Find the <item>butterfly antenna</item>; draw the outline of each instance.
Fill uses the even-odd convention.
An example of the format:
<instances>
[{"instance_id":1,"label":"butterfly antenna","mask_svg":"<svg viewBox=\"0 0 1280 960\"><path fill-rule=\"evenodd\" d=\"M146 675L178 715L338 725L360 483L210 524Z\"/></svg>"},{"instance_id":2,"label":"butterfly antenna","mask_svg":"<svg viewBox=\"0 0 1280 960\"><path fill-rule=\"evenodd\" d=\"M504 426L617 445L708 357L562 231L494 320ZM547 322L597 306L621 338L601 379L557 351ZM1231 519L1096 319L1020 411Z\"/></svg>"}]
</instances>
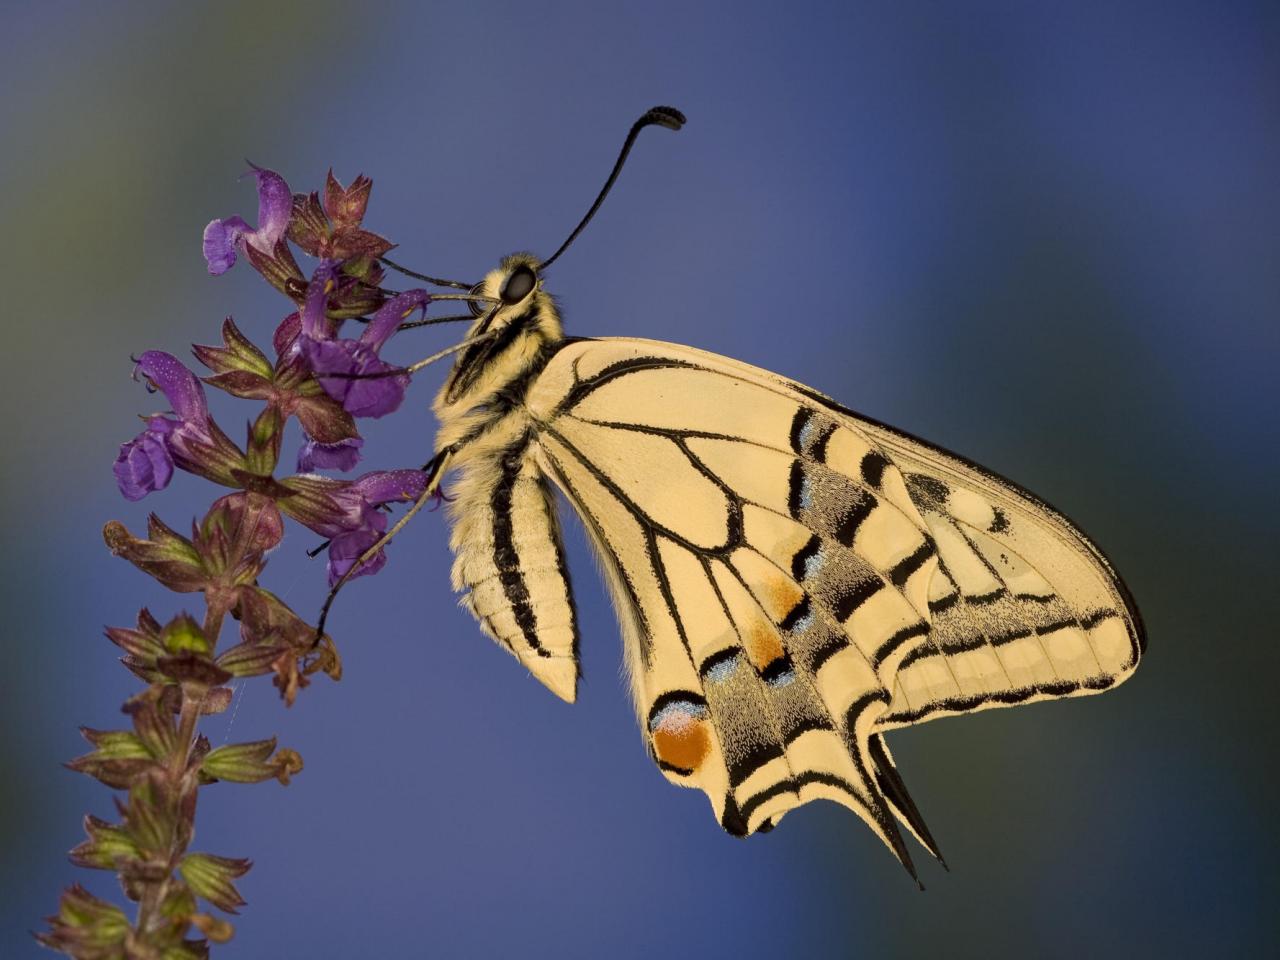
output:
<instances>
[{"instance_id":1,"label":"butterfly antenna","mask_svg":"<svg viewBox=\"0 0 1280 960\"><path fill-rule=\"evenodd\" d=\"M569 247L590 221L602 204L617 178L641 130L650 125L659 125L675 131L680 130L686 121L684 114L671 106L656 106L649 110L633 124L621 150L613 169L592 206L578 225L553 255L538 266L539 273L549 266Z\"/></svg>"},{"instance_id":2,"label":"butterfly antenna","mask_svg":"<svg viewBox=\"0 0 1280 960\"><path fill-rule=\"evenodd\" d=\"M379 258L380 262L403 275L435 285L460 289L469 290L472 285L461 282L432 277L409 269L395 262L384 256Z\"/></svg>"}]
</instances>

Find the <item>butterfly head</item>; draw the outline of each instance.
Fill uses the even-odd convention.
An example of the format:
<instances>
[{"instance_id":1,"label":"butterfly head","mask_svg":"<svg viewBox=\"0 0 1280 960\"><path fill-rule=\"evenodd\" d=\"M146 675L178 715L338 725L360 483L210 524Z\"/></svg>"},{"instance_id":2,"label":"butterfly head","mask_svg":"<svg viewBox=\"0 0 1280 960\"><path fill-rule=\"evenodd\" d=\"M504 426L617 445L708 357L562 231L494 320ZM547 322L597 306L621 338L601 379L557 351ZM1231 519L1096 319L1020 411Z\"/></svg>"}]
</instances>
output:
<instances>
[{"instance_id":1,"label":"butterfly head","mask_svg":"<svg viewBox=\"0 0 1280 960\"><path fill-rule=\"evenodd\" d=\"M538 272L539 264L538 258L529 253L516 253L504 258L500 264L471 289L471 294L482 299L471 302L469 306L478 323L473 326L471 335L475 335L480 322L484 321L491 312L506 314L531 306L541 293L541 279Z\"/></svg>"},{"instance_id":2,"label":"butterfly head","mask_svg":"<svg viewBox=\"0 0 1280 960\"><path fill-rule=\"evenodd\" d=\"M529 253L517 253L507 257L471 290L477 299L468 305L475 317L465 339L477 341L460 352L454 368L439 397L438 404L478 403L516 377L538 359L548 346L563 339L560 319L551 296L542 289L538 258Z\"/></svg>"}]
</instances>

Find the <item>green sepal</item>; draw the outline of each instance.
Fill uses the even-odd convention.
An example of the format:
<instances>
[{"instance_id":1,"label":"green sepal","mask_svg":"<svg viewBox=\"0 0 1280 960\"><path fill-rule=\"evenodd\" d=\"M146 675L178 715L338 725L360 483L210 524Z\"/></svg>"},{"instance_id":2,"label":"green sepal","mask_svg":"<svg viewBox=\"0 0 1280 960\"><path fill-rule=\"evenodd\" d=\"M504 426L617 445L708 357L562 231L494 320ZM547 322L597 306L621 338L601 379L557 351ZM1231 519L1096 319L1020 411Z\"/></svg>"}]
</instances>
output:
<instances>
[{"instance_id":1,"label":"green sepal","mask_svg":"<svg viewBox=\"0 0 1280 960\"><path fill-rule=\"evenodd\" d=\"M203 589L208 579L200 557L193 544L163 523L156 515L151 514L148 521L148 539L135 538L122 523L115 521L108 522L103 529L104 540L113 554L123 558L170 589L179 592L195 592Z\"/></svg>"},{"instance_id":2,"label":"green sepal","mask_svg":"<svg viewBox=\"0 0 1280 960\"><path fill-rule=\"evenodd\" d=\"M282 439L282 434L286 419L275 404L267 405L249 428L245 466L247 472L268 478L273 472L278 462Z\"/></svg>"},{"instance_id":3,"label":"green sepal","mask_svg":"<svg viewBox=\"0 0 1280 960\"><path fill-rule=\"evenodd\" d=\"M129 797L124 809L126 828L141 850L164 856L172 849L176 841L185 836L189 840L190 825L182 823L183 812L177 809L177 797L166 770L152 770L145 776L136 778L129 786ZM194 801L194 789L191 794Z\"/></svg>"},{"instance_id":4,"label":"green sepal","mask_svg":"<svg viewBox=\"0 0 1280 960\"><path fill-rule=\"evenodd\" d=\"M179 872L194 893L226 912L237 913L239 907L246 903L232 881L246 873L252 866L251 860L227 858L204 853L189 853L179 863Z\"/></svg>"},{"instance_id":5,"label":"green sepal","mask_svg":"<svg viewBox=\"0 0 1280 960\"><path fill-rule=\"evenodd\" d=\"M129 861L141 859L142 853L124 826L113 824L89 814L84 821L84 829L90 838L76 846L68 855L73 864L86 868L116 870Z\"/></svg>"},{"instance_id":6,"label":"green sepal","mask_svg":"<svg viewBox=\"0 0 1280 960\"><path fill-rule=\"evenodd\" d=\"M211 751L204 759L200 768L202 774L213 779L239 783L254 783L276 778L283 784L287 784L291 776L302 769L301 757L295 752L287 749L276 751L276 738L222 746Z\"/></svg>"},{"instance_id":7,"label":"green sepal","mask_svg":"<svg viewBox=\"0 0 1280 960\"><path fill-rule=\"evenodd\" d=\"M65 890L60 898L58 915L46 918L51 930L36 934L36 940L44 946L75 957L124 960L123 944L130 930L130 923L123 910L114 904L93 896L81 884L75 884Z\"/></svg>"},{"instance_id":8,"label":"green sepal","mask_svg":"<svg viewBox=\"0 0 1280 960\"><path fill-rule=\"evenodd\" d=\"M213 381L219 375L230 373L243 373L263 379L269 384L272 376L273 367L267 356L240 331L229 316L223 323L222 332L224 346L220 347L200 345L193 345L193 351L198 359L215 374L215 378L204 378L207 383Z\"/></svg>"},{"instance_id":9,"label":"green sepal","mask_svg":"<svg viewBox=\"0 0 1280 960\"><path fill-rule=\"evenodd\" d=\"M102 759L150 759L154 756L138 735L128 731L104 731L82 726L80 730L82 736L94 746L95 750L92 756Z\"/></svg>"},{"instance_id":10,"label":"green sepal","mask_svg":"<svg viewBox=\"0 0 1280 960\"><path fill-rule=\"evenodd\" d=\"M235 677L247 677L263 675L271 672L273 663L282 655L289 653L289 648L282 645L260 643L253 641L238 644L226 650L217 659L216 664Z\"/></svg>"},{"instance_id":11,"label":"green sepal","mask_svg":"<svg viewBox=\"0 0 1280 960\"><path fill-rule=\"evenodd\" d=\"M306 279L293 256L285 238L281 236L270 254L264 253L251 244L244 245L244 253L254 269L258 272L274 287L300 304L305 297Z\"/></svg>"}]
</instances>

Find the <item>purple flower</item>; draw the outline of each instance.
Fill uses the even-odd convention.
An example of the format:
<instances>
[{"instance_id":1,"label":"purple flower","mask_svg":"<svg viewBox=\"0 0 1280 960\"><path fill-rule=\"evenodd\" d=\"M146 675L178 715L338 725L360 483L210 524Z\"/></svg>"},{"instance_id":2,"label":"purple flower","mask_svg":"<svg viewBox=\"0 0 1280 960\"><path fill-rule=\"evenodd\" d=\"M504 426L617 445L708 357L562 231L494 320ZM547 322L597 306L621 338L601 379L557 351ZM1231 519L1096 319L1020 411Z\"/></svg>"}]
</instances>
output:
<instances>
[{"instance_id":1,"label":"purple flower","mask_svg":"<svg viewBox=\"0 0 1280 960\"><path fill-rule=\"evenodd\" d=\"M349 471L360 461L363 439L358 437L347 438L334 443L323 443L308 437L299 451L297 462L297 470L302 473L325 469Z\"/></svg>"},{"instance_id":2,"label":"purple flower","mask_svg":"<svg viewBox=\"0 0 1280 960\"><path fill-rule=\"evenodd\" d=\"M331 321L326 318L325 309L328 294L334 287L336 268L330 261L318 268L309 286L301 315L301 334L298 339L300 350L312 372L328 394L353 416L378 418L393 412L402 404L409 381L408 374L394 374L398 368L380 359L378 352L406 317L415 310L424 308L431 298L425 290L412 290L398 295L379 308L357 340L333 338Z\"/></svg>"},{"instance_id":3,"label":"purple flower","mask_svg":"<svg viewBox=\"0 0 1280 960\"><path fill-rule=\"evenodd\" d=\"M329 538L328 578L331 586L337 583L366 551L384 534L387 528L387 514L377 507L395 501L414 501L423 494L427 480L426 474L419 470L373 471L353 481L339 481L321 477L295 476L283 482L295 494L278 502L281 509L320 535ZM386 563L385 551L380 551L351 576L356 577L377 573Z\"/></svg>"},{"instance_id":4,"label":"purple flower","mask_svg":"<svg viewBox=\"0 0 1280 960\"><path fill-rule=\"evenodd\" d=\"M329 586L334 586L354 566L357 561L384 533L386 528L386 515L376 510L370 512L370 523L355 530L333 537L330 542L327 569ZM363 565L351 578L376 574L385 566L387 558L384 550L380 550Z\"/></svg>"},{"instance_id":5,"label":"purple flower","mask_svg":"<svg viewBox=\"0 0 1280 960\"><path fill-rule=\"evenodd\" d=\"M112 469L122 496L131 501L138 501L151 492L165 488L171 480L174 465L163 440L163 433L149 428L134 439L122 445ZM169 423L163 417L152 418L162 424Z\"/></svg>"},{"instance_id":6,"label":"purple flower","mask_svg":"<svg viewBox=\"0 0 1280 960\"><path fill-rule=\"evenodd\" d=\"M113 468L121 494L131 501L139 500L150 492L162 489L169 483L175 466L220 482L228 482L230 470L242 466L243 456L210 419L203 387L197 377L173 355L160 351L146 351L139 360L134 374L140 373L166 396L177 419L159 415L147 417L147 427L139 436L121 446Z\"/></svg>"},{"instance_id":7,"label":"purple flower","mask_svg":"<svg viewBox=\"0 0 1280 960\"><path fill-rule=\"evenodd\" d=\"M258 184L258 227L254 230L243 218L236 216L211 221L205 229L203 236L203 252L211 275L220 275L230 269L237 261L237 249L243 250L242 244L248 244L265 254L271 255L277 243L285 233L293 207L293 197L286 181L273 171L251 165Z\"/></svg>"}]
</instances>

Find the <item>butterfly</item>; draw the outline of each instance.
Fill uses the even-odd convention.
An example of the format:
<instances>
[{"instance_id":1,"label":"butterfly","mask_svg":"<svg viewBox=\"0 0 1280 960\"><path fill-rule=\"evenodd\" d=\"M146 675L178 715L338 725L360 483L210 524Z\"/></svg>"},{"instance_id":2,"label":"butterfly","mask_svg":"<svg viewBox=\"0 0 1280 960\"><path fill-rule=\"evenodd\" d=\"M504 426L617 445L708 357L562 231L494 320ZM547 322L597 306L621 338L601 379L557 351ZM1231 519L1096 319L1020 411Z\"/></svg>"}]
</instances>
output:
<instances>
[{"instance_id":1,"label":"butterfly","mask_svg":"<svg viewBox=\"0 0 1280 960\"><path fill-rule=\"evenodd\" d=\"M916 877L899 824L937 858L942 856L892 759L885 733L935 718L1110 689L1133 673L1146 641L1134 601L1103 553L1064 516L1034 495L973 462L853 411L808 387L774 373L691 347L642 339L568 337L541 275L598 209L640 129L653 123L678 130L685 118L671 107L657 107L638 120L597 203L553 258L512 254L472 289L474 320L432 408L439 420L433 483L451 472L452 584L483 629L555 694L572 703L579 677L579 631L557 512L556 490L572 505L598 554L619 619L631 688L649 753L670 783L704 790L722 827L738 837L769 830L792 808L820 798L856 812Z\"/></svg>"}]
</instances>

